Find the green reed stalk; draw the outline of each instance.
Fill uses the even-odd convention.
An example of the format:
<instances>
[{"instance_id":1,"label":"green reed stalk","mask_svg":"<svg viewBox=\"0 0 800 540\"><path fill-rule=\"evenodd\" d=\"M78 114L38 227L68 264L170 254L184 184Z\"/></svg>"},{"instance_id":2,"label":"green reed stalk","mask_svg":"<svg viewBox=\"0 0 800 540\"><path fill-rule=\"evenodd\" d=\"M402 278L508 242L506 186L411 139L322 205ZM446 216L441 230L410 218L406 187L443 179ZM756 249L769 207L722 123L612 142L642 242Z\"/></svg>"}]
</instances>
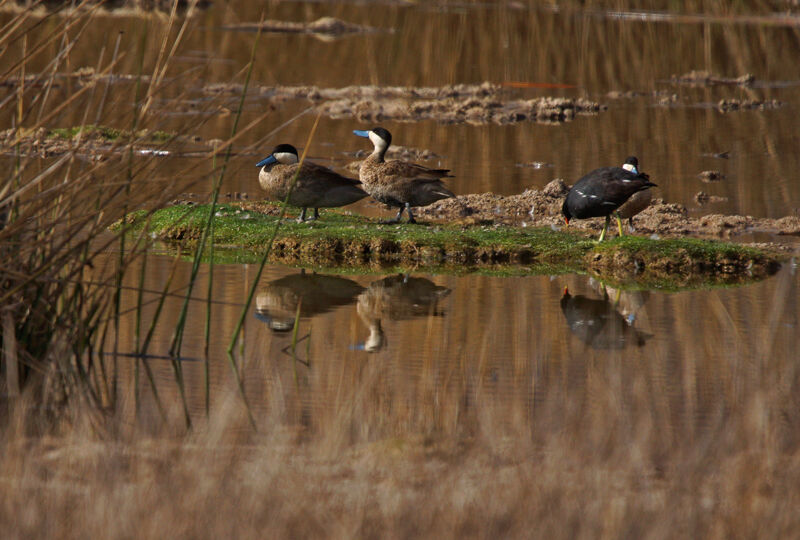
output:
<instances>
[{"instance_id":1,"label":"green reed stalk","mask_svg":"<svg viewBox=\"0 0 800 540\"><path fill-rule=\"evenodd\" d=\"M169 352L170 356L179 356L187 317L189 301L200 265L201 257L208 239L215 213L221 184L232 153L230 144L227 149L219 176L214 186L208 217L199 242L196 248L188 287L178 320ZM240 99L231 132L231 139L235 136L237 131L254 65L255 56L261 32L259 30L254 41Z\"/></svg>"},{"instance_id":2,"label":"green reed stalk","mask_svg":"<svg viewBox=\"0 0 800 540\"><path fill-rule=\"evenodd\" d=\"M260 278L269 256L271 249L279 230L284 217L289 198L300 172L316 130L322 113L318 114L312 127L304 149L300 158L296 174L292 180L291 184L272 233L268 241L261 259L247 298L239 318L227 350L231 355L236 342L241 331L246 317L253 300Z\"/></svg>"}]
</instances>

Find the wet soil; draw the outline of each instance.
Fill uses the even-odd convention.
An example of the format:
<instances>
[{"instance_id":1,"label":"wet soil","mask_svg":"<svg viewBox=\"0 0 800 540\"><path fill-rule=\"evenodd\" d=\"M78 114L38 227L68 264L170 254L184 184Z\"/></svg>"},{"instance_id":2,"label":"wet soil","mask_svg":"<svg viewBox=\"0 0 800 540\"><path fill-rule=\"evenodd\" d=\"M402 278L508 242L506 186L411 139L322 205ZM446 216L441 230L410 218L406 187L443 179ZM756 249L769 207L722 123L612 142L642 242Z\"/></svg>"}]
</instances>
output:
<instances>
[{"instance_id":1,"label":"wet soil","mask_svg":"<svg viewBox=\"0 0 800 540\"><path fill-rule=\"evenodd\" d=\"M528 121L543 123L560 123L572 120L578 115L595 114L606 109L606 105L582 98L545 97L533 99L509 99L508 92L501 86L486 82L479 85L451 85L439 87L406 87L356 86L334 89L327 89L310 86L260 87L260 95L271 100L307 99L315 104L318 111L333 119L354 118L362 122L401 121L406 122L431 120L447 124L461 123L482 124L492 123L507 124ZM204 87L205 93L241 93L241 86L233 84L215 84Z\"/></svg>"},{"instance_id":2,"label":"wet soil","mask_svg":"<svg viewBox=\"0 0 800 540\"><path fill-rule=\"evenodd\" d=\"M672 83L694 86L710 86L717 85L740 86L752 86L756 79L754 75L747 73L735 78L730 78L721 76L705 71L696 70L680 75L673 75L670 79Z\"/></svg>"},{"instance_id":3,"label":"wet soil","mask_svg":"<svg viewBox=\"0 0 800 540\"><path fill-rule=\"evenodd\" d=\"M95 160L101 160L110 153L121 152L131 144L140 154L157 155L169 155L178 145L181 151L203 151L213 148L214 141L204 141L198 137L182 136L164 132L142 130L132 136L130 131L113 129L103 126L85 126L82 130L78 128L22 130L10 129L0 131L0 154L8 154L17 153L21 155L48 157L60 155L69 152L77 152L84 155L88 155ZM166 143L170 143L170 151L162 148Z\"/></svg>"}]
</instances>

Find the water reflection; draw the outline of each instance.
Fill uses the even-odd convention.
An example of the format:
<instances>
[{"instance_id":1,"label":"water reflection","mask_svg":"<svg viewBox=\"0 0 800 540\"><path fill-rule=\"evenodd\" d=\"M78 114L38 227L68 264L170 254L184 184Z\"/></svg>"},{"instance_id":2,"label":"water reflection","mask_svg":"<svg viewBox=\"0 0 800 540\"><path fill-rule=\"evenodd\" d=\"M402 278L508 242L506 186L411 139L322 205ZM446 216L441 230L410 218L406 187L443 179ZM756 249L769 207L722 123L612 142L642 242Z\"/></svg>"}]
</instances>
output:
<instances>
[{"instance_id":1,"label":"water reflection","mask_svg":"<svg viewBox=\"0 0 800 540\"><path fill-rule=\"evenodd\" d=\"M649 291L625 291L607 286L595 280L590 280L590 285L601 294L601 298L592 298L582 295L571 295L566 287L560 302L562 312L573 335L592 348L600 350L619 350L631 345L641 347L654 335L641 331L635 327L637 315L649 298Z\"/></svg>"},{"instance_id":2,"label":"water reflection","mask_svg":"<svg viewBox=\"0 0 800 540\"><path fill-rule=\"evenodd\" d=\"M373 281L358 298L357 313L369 330L369 334L362 348L369 352L375 352L387 347L387 342L382 325L383 319L396 321L425 316L443 316L444 312L440 310L438 305L440 300L450 294L451 290L445 286L440 286L425 278L416 278L403 275L397 275Z\"/></svg>"},{"instance_id":3,"label":"water reflection","mask_svg":"<svg viewBox=\"0 0 800 540\"><path fill-rule=\"evenodd\" d=\"M267 283L256 296L256 317L265 322L270 329L276 332L292 331L298 312L302 318L328 312L337 307L351 303L365 288L354 281L342 277L311 273L302 270L297 274L286 276Z\"/></svg>"}]
</instances>

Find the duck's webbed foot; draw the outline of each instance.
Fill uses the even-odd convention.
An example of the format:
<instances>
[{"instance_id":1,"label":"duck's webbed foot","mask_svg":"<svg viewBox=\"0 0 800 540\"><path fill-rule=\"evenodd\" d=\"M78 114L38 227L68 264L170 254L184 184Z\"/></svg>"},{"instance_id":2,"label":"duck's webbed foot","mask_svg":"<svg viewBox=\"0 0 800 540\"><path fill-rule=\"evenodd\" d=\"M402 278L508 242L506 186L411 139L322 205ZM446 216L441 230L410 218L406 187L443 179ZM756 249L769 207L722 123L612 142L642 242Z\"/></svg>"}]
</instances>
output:
<instances>
[{"instance_id":1,"label":"duck's webbed foot","mask_svg":"<svg viewBox=\"0 0 800 540\"><path fill-rule=\"evenodd\" d=\"M301 213L298 217L296 221L298 223L302 223L305 221L306 217L306 207L303 207L301 211Z\"/></svg>"},{"instance_id":2,"label":"duck's webbed foot","mask_svg":"<svg viewBox=\"0 0 800 540\"><path fill-rule=\"evenodd\" d=\"M396 217L392 219L388 220L381 221L381 223L386 224L396 224L400 222L403 212L406 208L401 206Z\"/></svg>"},{"instance_id":3,"label":"duck's webbed foot","mask_svg":"<svg viewBox=\"0 0 800 540\"><path fill-rule=\"evenodd\" d=\"M408 215L408 223L413 223L413 224L417 223L412 212L410 205L406 204L406 207Z\"/></svg>"}]
</instances>

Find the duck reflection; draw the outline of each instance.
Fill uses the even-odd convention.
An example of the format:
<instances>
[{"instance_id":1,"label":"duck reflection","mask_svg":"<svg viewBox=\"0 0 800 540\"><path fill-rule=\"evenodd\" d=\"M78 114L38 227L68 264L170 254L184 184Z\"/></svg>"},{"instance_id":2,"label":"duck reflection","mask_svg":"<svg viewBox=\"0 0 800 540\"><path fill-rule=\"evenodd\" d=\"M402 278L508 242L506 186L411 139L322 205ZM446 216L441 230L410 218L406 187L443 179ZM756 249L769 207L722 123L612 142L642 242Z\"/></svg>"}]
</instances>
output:
<instances>
[{"instance_id":1,"label":"duck reflection","mask_svg":"<svg viewBox=\"0 0 800 540\"><path fill-rule=\"evenodd\" d=\"M363 346L357 347L370 352L376 352L386 347L387 343L382 326L382 320L387 319L395 321L425 316L443 316L444 312L438 309L438 302L452 291L449 288L437 285L428 279L399 275L373 281L359 297L357 303L357 313L368 328L370 333Z\"/></svg>"},{"instance_id":2,"label":"duck reflection","mask_svg":"<svg viewBox=\"0 0 800 540\"><path fill-rule=\"evenodd\" d=\"M603 298L595 299L580 295L573 295L565 288L560 304L568 325L573 334L590 347L601 350L619 350L631 345L642 347L652 335L641 331L635 328L636 314L646 301L648 296L638 292L634 293L612 289L614 296L608 296L609 289L603 288Z\"/></svg>"},{"instance_id":3,"label":"duck reflection","mask_svg":"<svg viewBox=\"0 0 800 540\"><path fill-rule=\"evenodd\" d=\"M612 287L594 278L589 278L589 285L602 296L610 301L625 319L632 326L637 319L640 311L649 299L651 292L646 290L640 291L624 290Z\"/></svg>"},{"instance_id":4,"label":"duck reflection","mask_svg":"<svg viewBox=\"0 0 800 540\"><path fill-rule=\"evenodd\" d=\"M339 277L306 272L302 270L299 274L290 275L267 283L256 296L256 318L265 322L270 329L276 332L287 332L293 329L299 305L300 317L309 317L330 311L336 307L352 303L365 288L350 279Z\"/></svg>"}]
</instances>

